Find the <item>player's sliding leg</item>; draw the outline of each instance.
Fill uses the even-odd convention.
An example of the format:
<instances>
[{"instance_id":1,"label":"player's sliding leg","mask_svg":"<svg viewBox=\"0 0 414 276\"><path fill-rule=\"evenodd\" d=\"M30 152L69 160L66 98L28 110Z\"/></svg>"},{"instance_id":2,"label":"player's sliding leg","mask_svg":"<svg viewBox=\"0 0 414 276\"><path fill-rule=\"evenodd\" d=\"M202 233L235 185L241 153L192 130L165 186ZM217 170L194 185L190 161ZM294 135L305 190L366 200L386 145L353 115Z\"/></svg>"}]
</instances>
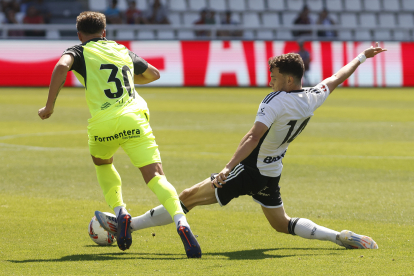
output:
<instances>
[{"instance_id":1,"label":"player's sliding leg","mask_svg":"<svg viewBox=\"0 0 414 276\"><path fill-rule=\"evenodd\" d=\"M181 207L180 201L177 193L175 189L167 180L162 170L162 165L159 163L153 163L140 168L143 177L148 186L154 193L176 224L177 231L181 238L185 248L186 253L189 258L197 258L201 257L201 249L195 237L192 233L189 225L186 219L184 212Z\"/></svg>"},{"instance_id":2,"label":"player's sliding leg","mask_svg":"<svg viewBox=\"0 0 414 276\"><path fill-rule=\"evenodd\" d=\"M362 235L359 235L348 230L343 230L339 235L339 240L343 243L345 247L352 249L378 249L378 246L376 242L370 237Z\"/></svg>"},{"instance_id":3,"label":"player's sliding leg","mask_svg":"<svg viewBox=\"0 0 414 276\"><path fill-rule=\"evenodd\" d=\"M148 228L156 226L161 226L170 224L174 222L171 217L170 215L163 205L160 205L148 211L144 214L140 216L131 218L131 228L133 232L139 230ZM186 214L187 212L183 209L184 213Z\"/></svg>"},{"instance_id":4,"label":"player's sliding leg","mask_svg":"<svg viewBox=\"0 0 414 276\"><path fill-rule=\"evenodd\" d=\"M188 213L193 207L200 205L207 205L217 203L217 200L215 196L215 191L211 187L211 182L210 178L209 178L189 188L184 190L179 196L181 202L181 206L184 212L184 213ZM133 231L139 230L155 226L160 226L169 224L173 222L167 210L161 205L154 208L142 215L137 217L132 218L131 225Z\"/></svg>"},{"instance_id":5,"label":"player's sliding leg","mask_svg":"<svg viewBox=\"0 0 414 276\"><path fill-rule=\"evenodd\" d=\"M378 247L376 243L370 237L358 235L349 231L345 230L340 233L336 231L316 224L310 220L305 218L290 218L285 212L283 206L276 208L266 208L262 206L263 211L271 226L277 231L283 233L295 235L308 239L313 239L330 241L339 245L350 249L354 249L358 248L363 249L377 249Z\"/></svg>"},{"instance_id":6,"label":"player's sliding leg","mask_svg":"<svg viewBox=\"0 0 414 276\"><path fill-rule=\"evenodd\" d=\"M289 233L293 235L297 235L301 237L309 239L328 240L333 242L341 246L345 247L349 249L378 249L378 246L375 241L371 238L367 236L359 235L347 230L344 230L340 233L331 229L318 225L308 219L302 218L292 218L289 222Z\"/></svg>"},{"instance_id":7,"label":"player's sliding leg","mask_svg":"<svg viewBox=\"0 0 414 276\"><path fill-rule=\"evenodd\" d=\"M181 206L184 212L187 213L196 206L201 205L207 205L217 203L217 200L215 194L215 190L211 188L211 179L209 178L185 190L179 195ZM162 204L140 216L132 218L131 223L131 230L135 231L151 227L166 225L173 223L171 216ZM105 214L100 211L95 212L96 217L101 218L100 223L104 229L111 233L116 233L117 223L115 216Z\"/></svg>"},{"instance_id":8,"label":"player's sliding leg","mask_svg":"<svg viewBox=\"0 0 414 276\"><path fill-rule=\"evenodd\" d=\"M132 232L156 226L161 226L170 224L174 222L171 217L169 213L163 205L159 205L142 215L131 219L131 230ZM111 214L106 214L97 210L94 215L98 218L101 225L105 230L115 235L117 231L118 223L115 216ZM185 206L181 203L185 215L188 211L186 211Z\"/></svg>"},{"instance_id":9,"label":"player's sliding leg","mask_svg":"<svg viewBox=\"0 0 414 276\"><path fill-rule=\"evenodd\" d=\"M333 230L316 224L312 221L308 219L304 218L290 218L288 225L288 233L293 235L297 235L303 238L310 239L315 239L325 241L330 241L335 243L341 246L346 246L340 241L338 237L339 233Z\"/></svg>"},{"instance_id":10,"label":"player's sliding leg","mask_svg":"<svg viewBox=\"0 0 414 276\"><path fill-rule=\"evenodd\" d=\"M117 226L118 231L116 233L118 247L122 250L129 249L132 243L132 238L130 229L131 217L127 211L123 202L121 185L122 186L121 178L112 163L113 158L105 160L93 157L93 160L95 164L98 182L100 185L107 203L117 216L118 225ZM97 218L100 224L105 223L102 218L98 213Z\"/></svg>"}]
</instances>

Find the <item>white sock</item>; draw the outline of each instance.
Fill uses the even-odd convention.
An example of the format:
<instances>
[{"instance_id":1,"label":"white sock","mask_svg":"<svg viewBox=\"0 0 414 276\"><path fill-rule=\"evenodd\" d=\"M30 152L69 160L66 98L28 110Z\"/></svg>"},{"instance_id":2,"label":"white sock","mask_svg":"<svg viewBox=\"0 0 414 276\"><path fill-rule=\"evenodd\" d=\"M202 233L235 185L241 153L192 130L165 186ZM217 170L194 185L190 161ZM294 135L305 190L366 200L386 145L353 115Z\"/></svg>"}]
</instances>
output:
<instances>
[{"instance_id":1,"label":"white sock","mask_svg":"<svg viewBox=\"0 0 414 276\"><path fill-rule=\"evenodd\" d=\"M189 224L188 223L184 214L178 214L174 215L174 218L173 218L176 225L176 229L177 228L181 225L181 226L185 226L190 228Z\"/></svg>"},{"instance_id":2,"label":"white sock","mask_svg":"<svg viewBox=\"0 0 414 276\"><path fill-rule=\"evenodd\" d=\"M131 220L131 224L132 232L138 230L147 228L155 226L160 226L169 224L173 222L170 215L163 205L160 205L156 207L147 212L143 215L137 217L133 217Z\"/></svg>"},{"instance_id":3,"label":"white sock","mask_svg":"<svg viewBox=\"0 0 414 276\"><path fill-rule=\"evenodd\" d=\"M120 206L116 207L114 209L115 216L118 217L120 212L121 212L124 207Z\"/></svg>"},{"instance_id":4,"label":"white sock","mask_svg":"<svg viewBox=\"0 0 414 276\"><path fill-rule=\"evenodd\" d=\"M320 226L311 221L311 220L303 218L299 218L301 219L297 219L296 224L293 228L293 233L303 238L310 239L327 240L338 244L336 238L337 234L339 234L339 232L332 230L322 226ZM294 219L291 220L295 220L295 217Z\"/></svg>"}]
</instances>

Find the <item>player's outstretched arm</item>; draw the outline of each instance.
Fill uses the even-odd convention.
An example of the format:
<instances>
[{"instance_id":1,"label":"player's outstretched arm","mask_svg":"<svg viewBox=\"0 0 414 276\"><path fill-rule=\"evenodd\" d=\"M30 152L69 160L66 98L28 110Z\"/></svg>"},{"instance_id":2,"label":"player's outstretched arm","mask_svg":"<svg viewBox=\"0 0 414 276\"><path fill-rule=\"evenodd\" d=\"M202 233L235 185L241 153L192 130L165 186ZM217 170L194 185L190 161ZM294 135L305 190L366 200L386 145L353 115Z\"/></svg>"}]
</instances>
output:
<instances>
[{"instance_id":1,"label":"player's outstretched arm","mask_svg":"<svg viewBox=\"0 0 414 276\"><path fill-rule=\"evenodd\" d=\"M362 64L367 58L371 58L378 54L387 50L380 47L378 41L375 47L372 46L364 51L349 63L343 67L336 73L332 76L322 81L328 86L331 94L333 90L351 76L361 63Z\"/></svg>"},{"instance_id":2,"label":"player's outstretched arm","mask_svg":"<svg viewBox=\"0 0 414 276\"><path fill-rule=\"evenodd\" d=\"M65 82L67 74L71 67L74 61L74 57L69 54L64 54L57 63L53 71L49 88L49 92L47 102L45 107L39 109L38 113L39 117L43 120L49 118L52 114L54 110L54 106L58 95Z\"/></svg>"},{"instance_id":3,"label":"player's outstretched arm","mask_svg":"<svg viewBox=\"0 0 414 276\"><path fill-rule=\"evenodd\" d=\"M157 68L156 68L150 64L148 64L148 68L141 74L137 75L134 75L134 83L137 84L146 84L154 81L159 79L160 78L160 74Z\"/></svg>"},{"instance_id":4,"label":"player's outstretched arm","mask_svg":"<svg viewBox=\"0 0 414 276\"><path fill-rule=\"evenodd\" d=\"M242 139L235 153L229 162L221 172L217 175L215 180L213 180L212 184L220 189L221 184L225 184L227 177L234 167L250 155L253 150L255 149L263 135L265 134L268 128L264 123L260 122L255 122L254 126L251 129Z\"/></svg>"}]
</instances>

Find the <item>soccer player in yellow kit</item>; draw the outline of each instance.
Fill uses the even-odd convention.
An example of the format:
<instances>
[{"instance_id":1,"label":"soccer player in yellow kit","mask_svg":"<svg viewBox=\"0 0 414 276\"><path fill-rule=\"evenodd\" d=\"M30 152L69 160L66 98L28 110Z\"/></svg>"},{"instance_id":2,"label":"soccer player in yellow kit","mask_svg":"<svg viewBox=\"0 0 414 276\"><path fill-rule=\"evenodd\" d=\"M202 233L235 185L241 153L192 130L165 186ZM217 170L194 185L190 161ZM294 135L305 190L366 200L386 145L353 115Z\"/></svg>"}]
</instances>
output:
<instances>
[{"instance_id":1,"label":"soccer player in yellow kit","mask_svg":"<svg viewBox=\"0 0 414 276\"><path fill-rule=\"evenodd\" d=\"M167 180L162 169L160 154L151 128L149 124L149 111L145 100L138 95L134 88L134 84L145 84L159 79L159 73L157 69L129 50L124 46L105 39L106 18L102 13L88 11L80 14L77 18L76 24L78 32L78 37L82 44L73 46L65 51L53 70L46 106L40 109L38 113L41 119L48 119L53 113L56 99L65 82L67 73L71 70L85 87L86 99L91 115L88 126L89 148L96 170L98 181L103 191L106 201L116 214L118 226L117 233L117 242L120 249L125 250L129 248L132 243L131 228L131 216L127 211L122 198L121 179L113 164L113 156L120 145L128 155L134 165L139 168L147 185L156 195L161 203L167 210L176 224L178 233L182 240L188 257L201 257L201 249L189 226L181 206L176 190ZM97 219L102 220L102 213L97 211Z\"/></svg>"}]
</instances>

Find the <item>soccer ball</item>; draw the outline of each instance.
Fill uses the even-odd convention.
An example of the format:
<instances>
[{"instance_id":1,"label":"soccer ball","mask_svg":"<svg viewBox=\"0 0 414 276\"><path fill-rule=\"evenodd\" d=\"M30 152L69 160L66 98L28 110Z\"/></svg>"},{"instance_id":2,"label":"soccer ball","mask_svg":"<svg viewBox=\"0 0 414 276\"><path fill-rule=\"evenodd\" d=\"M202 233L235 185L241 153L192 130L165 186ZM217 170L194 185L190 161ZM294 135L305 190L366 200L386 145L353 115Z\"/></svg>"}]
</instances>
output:
<instances>
[{"instance_id":1,"label":"soccer ball","mask_svg":"<svg viewBox=\"0 0 414 276\"><path fill-rule=\"evenodd\" d=\"M95 215L91 220L89 224L88 230L90 238L92 239L92 241L99 245L103 246L110 245L114 242L115 236L108 232L103 228L102 228L99 222L96 218Z\"/></svg>"}]
</instances>

